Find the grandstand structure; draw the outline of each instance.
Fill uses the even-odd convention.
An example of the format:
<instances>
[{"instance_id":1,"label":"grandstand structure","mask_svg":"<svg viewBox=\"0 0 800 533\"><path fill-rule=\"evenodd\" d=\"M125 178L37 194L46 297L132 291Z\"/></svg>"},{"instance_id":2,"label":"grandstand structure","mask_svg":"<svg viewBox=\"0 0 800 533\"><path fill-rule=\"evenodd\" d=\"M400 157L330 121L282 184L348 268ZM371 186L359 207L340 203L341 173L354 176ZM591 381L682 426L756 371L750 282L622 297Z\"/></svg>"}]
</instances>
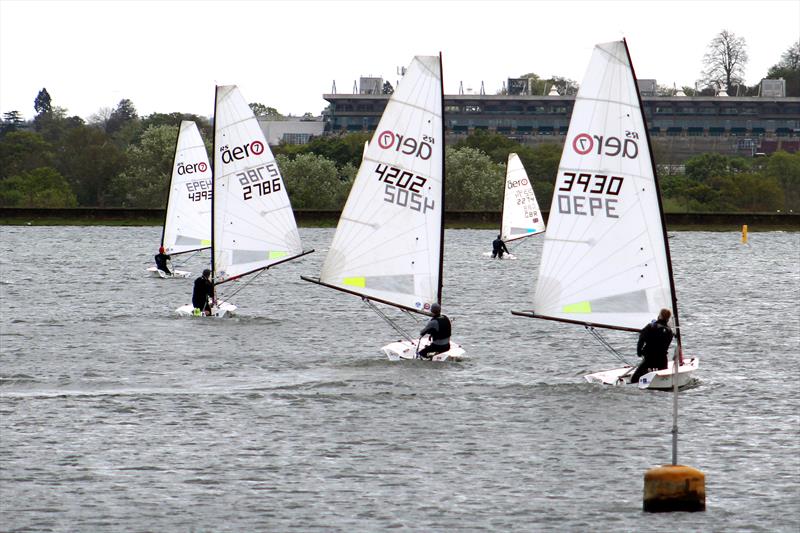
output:
<instances>
[{"instance_id":1,"label":"grandstand structure","mask_svg":"<svg viewBox=\"0 0 800 533\"><path fill-rule=\"evenodd\" d=\"M764 91L764 95L755 97L717 96L683 96L681 92L674 96L655 96L641 88L643 104L655 150L660 151L662 162L678 162L697 154L711 152L752 156L781 149L792 152L800 150L800 98L782 96L779 91ZM552 91L550 95L515 94L511 95L463 94L445 96L444 119L448 144L478 130L492 131L526 144L534 145L546 142L564 142L574 103L574 96L561 96ZM371 91L365 94L323 94L329 106L323 113L326 133L332 134L361 131L374 131L390 96Z\"/></svg>"}]
</instances>

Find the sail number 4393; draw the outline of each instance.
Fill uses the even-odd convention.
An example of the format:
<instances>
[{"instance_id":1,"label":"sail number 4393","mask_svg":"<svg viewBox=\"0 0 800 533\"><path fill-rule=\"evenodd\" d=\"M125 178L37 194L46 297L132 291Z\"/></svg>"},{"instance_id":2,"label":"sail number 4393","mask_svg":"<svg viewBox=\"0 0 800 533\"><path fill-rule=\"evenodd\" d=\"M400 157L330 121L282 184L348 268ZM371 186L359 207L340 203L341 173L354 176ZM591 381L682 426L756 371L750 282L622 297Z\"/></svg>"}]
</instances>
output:
<instances>
[{"instance_id":1,"label":"sail number 4393","mask_svg":"<svg viewBox=\"0 0 800 533\"><path fill-rule=\"evenodd\" d=\"M281 190L281 182L280 177L274 162L273 162L235 174L242 188L244 200L250 200L255 193L258 196L264 196Z\"/></svg>"},{"instance_id":2,"label":"sail number 4393","mask_svg":"<svg viewBox=\"0 0 800 533\"><path fill-rule=\"evenodd\" d=\"M385 182L384 201L424 213L435 208L435 202L422 194L423 187L428 179L397 167L382 164L378 164L374 170L378 177L378 181Z\"/></svg>"}]
</instances>

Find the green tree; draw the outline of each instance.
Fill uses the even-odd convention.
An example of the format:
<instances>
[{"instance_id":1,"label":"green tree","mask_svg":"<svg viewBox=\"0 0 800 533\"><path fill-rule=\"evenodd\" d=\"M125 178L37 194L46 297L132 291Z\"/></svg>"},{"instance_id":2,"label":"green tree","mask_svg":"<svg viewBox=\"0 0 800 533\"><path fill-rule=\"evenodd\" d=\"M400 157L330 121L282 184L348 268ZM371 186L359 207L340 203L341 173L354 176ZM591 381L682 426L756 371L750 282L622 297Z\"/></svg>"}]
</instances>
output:
<instances>
[{"instance_id":1,"label":"green tree","mask_svg":"<svg viewBox=\"0 0 800 533\"><path fill-rule=\"evenodd\" d=\"M122 99L117 106L111 113L107 120L105 129L106 133L113 135L121 130L130 123L138 120L138 114L131 100L127 99Z\"/></svg>"},{"instance_id":2,"label":"green tree","mask_svg":"<svg viewBox=\"0 0 800 533\"><path fill-rule=\"evenodd\" d=\"M744 69L748 59L745 39L737 36L727 30L723 30L708 44L708 50L703 59L704 69L702 73L702 80L705 84L725 89L733 95L734 86L743 84Z\"/></svg>"},{"instance_id":3,"label":"green tree","mask_svg":"<svg viewBox=\"0 0 800 533\"><path fill-rule=\"evenodd\" d=\"M275 108L266 106L263 104L257 102L253 103L248 104L256 117L263 118L270 120L276 121L281 120L285 120L285 117L280 113Z\"/></svg>"},{"instance_id":4,"label":"green tree","mask_svg":"<svg viewBox=\"0 0 800 533\"><path fill-rule=\"evenodd\" d=\"M178 126L161 125L148 128L142 135L139 143L128 148L126 155L128 165L124 172L113 178L109 186L109 201L124 207L156 208L165 206L171 174L178 131Z\"/></svg>"},{"instance_id":5,"label":"green tree","mask_svg":"<svg viewBox=\"0 0 800 533\"><path fill-rule=\"evenodd\" d=\"M783 151L779 151L774 153L767 158L766 167L764 173L778 182L783 190L785 203L783 209L795 212L800 214L800 152L790 154Z\"/></svg>"},{"instance_id":6,"label":"green tree","mask_svg":"<svg viewBox=\"0 0 800 533\"><path fill-rule=\"evenodd\" d=\"M24 122L23 118L18 111L14 110L9 112L3 113L4 117L0 126L0 137L7 134L12 132L17 131Z\"/></svg>"},{"instance_id":7,"label":"green tree","mask_svg":"<svg viewBox=\"0 0 800 533\"><path fill-rule=\"evenodd\" d=\"M275 156L294 208L305 209L341 209L344 205L352 183L352 175L344 178L334 162L322 156L308 153L297 155L293 160L283 154Z\"/></svg>"},{"instance_id":8,"label":"green tree","mask_svg":"<svg viewBox=\"0 0 800 533\"><path fill-rule=\"evenodd\" d=\"M502 207L505 172L505 165L495 163L483 151L466 146L457 149L448 147L445 151L446 167L446 188L447 202L446 209L451 210L486 210L499 211Z\"/></svg>"},{"instance_id":9,"label":"green tree","mask_svg":"<svg viewBox=\"0 0 800 533\"><path fill-rule=\"evenodd\" d=\"M106 195L111 182L125 167L125 155L106 133L97 128L82 125L68 130L59 148L59 155L56 167L67 180L76 194L80 205L87 206L106 206Z\"/></svg>"},{"instance_id":10,"label":"green tree","mask_svg":"<svg viewBox=\"0 0 800 533\"><path fill-rule=\"evenodd\" d=\"M516 142L503 135L485 130L478 130L457 143L454 148L459 149L465 147L473 148L482 152L487 155L496 163L506 163L509 152L519 151L520 145Z\"/></svg>"},{"instance_id":11,"label":"green tree","mask_svg":"<svg viewBox=\"0 0 800 533\"><path fill-rule=\"evenodd\" d=\"M42 88L35 99L34 104L34 108L38 116L39 115L52 112L52 100L46 88Z\"/></svg>"},{"instance_id":12,"label":"green tree","mask_svg":"<svg viewBox=\"0 0 800 533\"><path fill-rule=\"evenodd\" d=\"M786 86L786 96L796 97L800 96L800 38L792 44L786 52L782 55L779 63L771 67L768 72L767 78L772 79L784 78Z\"/></svg>"},{"instance_id":13,"label":"green tree","mask_svg":"<svg viewBox=\"0 0 800 533\"><path fill-rule=\"evenodd\" d=\"M0 180L0 205L15 207L45 207L50 208L73 207L77 206L77 200L68 183L58 171L51 167L41 167Z\"/></svg>"},{"instance_id":14,"label":"green tree","mask_svg":"<svg viewBox=\"0 0 800 533\"><path fill-rule=\"evenodd\" d=\"M27 131L16 131L7 134L0 141L0 178L5 178L30 171L36 168L51 166L54 160L54 150L51 144L45 141L40 134Z\"/></svg>"},{"instance_id":15,"label":"green tree","mask_svg":"<svg viewBox=\"0 0 800 533\"><path fill-rule=\"evenodd\" d=\"M729 158L721 154L714 153L710 154L702 154L688 159L685 164L685 170L687 177L697 182L704 182L715 176L724 176L730 174L729 165Z\"/></svg>"}]
</instances>

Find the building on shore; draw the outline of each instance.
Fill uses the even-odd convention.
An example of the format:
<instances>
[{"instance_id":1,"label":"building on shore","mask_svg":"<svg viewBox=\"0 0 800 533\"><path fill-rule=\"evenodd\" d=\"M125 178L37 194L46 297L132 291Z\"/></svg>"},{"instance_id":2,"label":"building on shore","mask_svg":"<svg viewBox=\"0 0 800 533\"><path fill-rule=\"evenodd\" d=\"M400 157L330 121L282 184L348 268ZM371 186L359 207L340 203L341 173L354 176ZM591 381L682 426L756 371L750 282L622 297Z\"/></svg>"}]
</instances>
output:
<instances>
[{"instance_id":1,"label":"building on shore","mask_svg":"<svg viewBox=\"0 0 800 533\"><path fill-rule=\"evenodd\" d=\"M699 153L714 152L735 155L752 156L781 149L791 152L800 151L800 98L783 96L781 80L763 80L761 95L754 97L726 96L723 90L718 96L683 96L680 90L673 96L654 96L655 80L640 80L643 105L652 139L664 163L679 162ZM529 145L551 142L563 143L574 104L574 96L561 96L552 91L547 95L516 94L510 95L463 94L445 96L445 123L447 142L454 142L478 130L492 131ZM390 95L371 90L352 94L323 94L329 105L323 114L325 133L332 134L375 130Z\"/></svg>"}]
</instances>

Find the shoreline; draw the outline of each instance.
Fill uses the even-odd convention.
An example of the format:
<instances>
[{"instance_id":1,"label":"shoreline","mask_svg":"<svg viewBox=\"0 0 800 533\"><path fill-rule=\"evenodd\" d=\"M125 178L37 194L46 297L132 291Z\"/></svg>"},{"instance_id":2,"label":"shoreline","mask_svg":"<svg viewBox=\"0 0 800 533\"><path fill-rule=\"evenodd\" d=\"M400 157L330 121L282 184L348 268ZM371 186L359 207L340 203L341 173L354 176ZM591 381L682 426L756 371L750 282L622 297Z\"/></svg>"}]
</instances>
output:
<instances>
[{"instance_id":1,"label":"shoreline","mask_svg":"<svg viewBox=\"0 0 800 533\"><path fill-rule=\"evenodd\" d=\"M164 209L90 208L48 209L35 208L0 208L0 226L162 226L164 218ZM771 231L800 231L800 214L790 213L665 213L667 229L671 231L741 231L743 225L748 225L748 232ZM452 211L446 213L445 226L449 229L499 229L501 212ZM299 227L336 227L340 211L296 210L295 215ZM547 212L542 214L547 219Z\"/></svg>"}]
</instances>

